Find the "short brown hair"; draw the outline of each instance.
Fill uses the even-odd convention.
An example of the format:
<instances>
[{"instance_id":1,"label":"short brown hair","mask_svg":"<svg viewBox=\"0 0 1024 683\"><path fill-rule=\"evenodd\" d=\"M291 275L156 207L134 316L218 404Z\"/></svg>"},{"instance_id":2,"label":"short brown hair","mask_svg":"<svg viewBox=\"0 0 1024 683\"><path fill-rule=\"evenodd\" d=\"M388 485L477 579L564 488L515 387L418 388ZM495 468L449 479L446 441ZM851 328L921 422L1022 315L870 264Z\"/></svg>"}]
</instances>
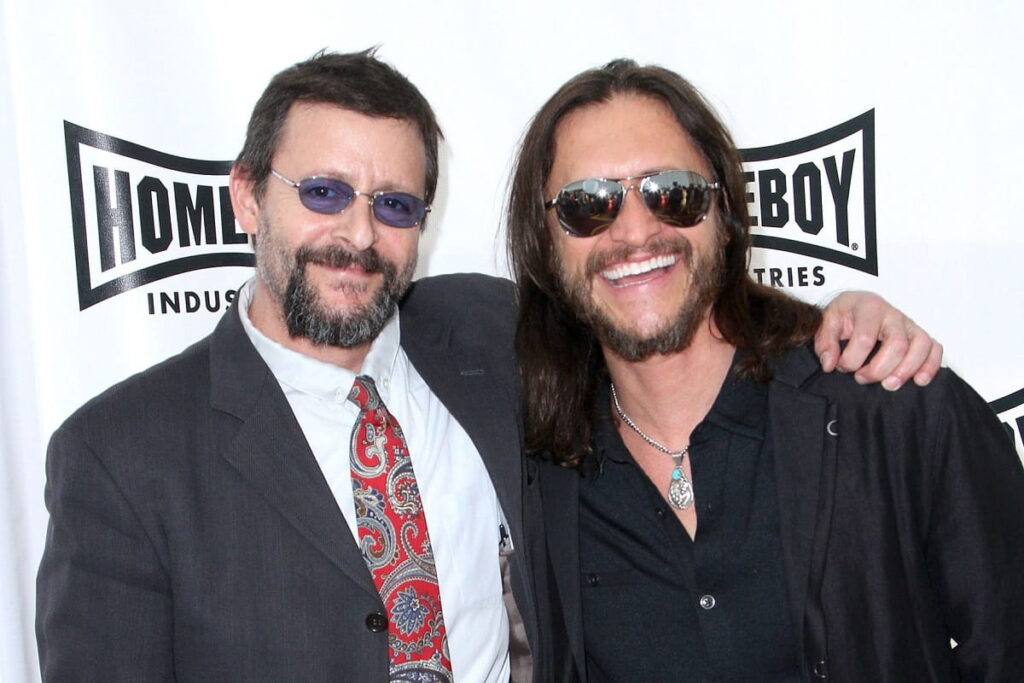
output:
<instances>
[{"instance_id":1,"label":"short brown hair","mask_svg":"<svg viewBox=\"0 0 1024 683\"><path fill-rule=\"evenodd\" d=\"M375 56L376 47L359 52L343 54L322 51L274 76L255 105L249 121L244 145L235 162L253 180L256 197L262 197L284 123L293 104L299 102L332 104L370 116L408 120L415 124L423 141L426 160L425 199L428 204L434 199L438 177L438 145L443 135L430 105L417 88L404 76Z\"/></svg>"}]
</instances>

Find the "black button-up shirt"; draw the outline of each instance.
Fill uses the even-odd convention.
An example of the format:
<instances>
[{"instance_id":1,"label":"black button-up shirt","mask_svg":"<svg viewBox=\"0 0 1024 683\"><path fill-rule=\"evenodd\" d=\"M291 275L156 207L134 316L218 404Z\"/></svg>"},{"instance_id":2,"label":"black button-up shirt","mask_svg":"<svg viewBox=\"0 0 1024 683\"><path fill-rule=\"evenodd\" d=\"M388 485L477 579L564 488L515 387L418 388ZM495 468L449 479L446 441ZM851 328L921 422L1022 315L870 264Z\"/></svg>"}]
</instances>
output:
<instances>
[{"instance_id":1,"label":"black button-up shirt","mask_svg":"<svg viewBox=\"0 0 1024 683\"><path fill-rule=\"evenodd\" d=\"M609 410L600 409L594 428L595 458L585 467L580 492L580 534L584 632L589 676L592 681L799 681L799 669L795 633L787 602L767 414L767 387L730 373L706 418L693 430L689 453L697 506L698 530L692 541L665 498L638 466L622 442ZM599 405L610 405L606 389Z\"/></svg>"}]
</instances>

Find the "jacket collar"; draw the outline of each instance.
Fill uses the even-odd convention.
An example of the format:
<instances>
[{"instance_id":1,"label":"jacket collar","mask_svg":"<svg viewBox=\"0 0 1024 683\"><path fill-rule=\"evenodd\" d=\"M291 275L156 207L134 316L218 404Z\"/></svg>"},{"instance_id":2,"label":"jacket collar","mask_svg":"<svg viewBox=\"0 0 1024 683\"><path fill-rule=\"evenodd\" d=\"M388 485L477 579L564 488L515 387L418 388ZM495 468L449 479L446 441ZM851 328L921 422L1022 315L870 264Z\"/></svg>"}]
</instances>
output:
<instances>
[{"instance_id":1,"label":"jacket collar","mask_svg":"<svg viewBox=\"0 0 1024 683\"><path fill-rule=\"evenodd\" d=\"M278 383L246 335L236 308L232 307L226 312L212 335L210 344L211 408L234 418L217 425L222 457L317 549L370 595L379 596L377 590L333 496Z\"/></svg>"}]
</instances>

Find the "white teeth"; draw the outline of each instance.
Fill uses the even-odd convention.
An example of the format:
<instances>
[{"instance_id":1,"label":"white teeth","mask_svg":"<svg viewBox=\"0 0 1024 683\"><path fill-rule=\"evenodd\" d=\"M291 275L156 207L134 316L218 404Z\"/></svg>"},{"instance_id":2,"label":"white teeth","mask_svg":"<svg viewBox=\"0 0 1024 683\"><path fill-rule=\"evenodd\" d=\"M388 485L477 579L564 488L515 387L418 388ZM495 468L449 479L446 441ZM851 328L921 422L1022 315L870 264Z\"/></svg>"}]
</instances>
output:
<instances>
[{"instance_id":1,"label":"white teeth","mask_svg":"<svg viewBox=\"0 0 1024 683\"><path fill-rule=\"evenodd\" d=\"M613 282L625 277L644 274L653 270L670 266L676 262L677 258L672 255L662 255L651 258L645 261L626 263L601 272L603 277Z\"/></svg>"}]
</instances>

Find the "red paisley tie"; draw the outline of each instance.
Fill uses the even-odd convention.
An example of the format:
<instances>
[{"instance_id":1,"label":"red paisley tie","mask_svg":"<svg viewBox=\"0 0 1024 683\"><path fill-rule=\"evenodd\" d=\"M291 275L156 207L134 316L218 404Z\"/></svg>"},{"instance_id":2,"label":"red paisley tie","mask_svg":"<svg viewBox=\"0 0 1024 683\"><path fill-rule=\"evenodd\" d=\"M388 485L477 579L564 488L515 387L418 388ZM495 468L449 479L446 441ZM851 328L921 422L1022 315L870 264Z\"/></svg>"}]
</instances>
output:
<instances>
[{"instance_id":1,"label":"red paisley tie","mask_svg":"<svg viewBox=\"0 0 1024 683\"><path fill-rule=\"evenodd\" d=\"M423 683L449 682L453 680L434 560L419 490L405 439L399 424L383 403L371 377L358 376L349 394L349 399L358 405L361 411L352 435L350 463L360 548L387 611L391 681Z\"/></svg>"}]
</instances>

